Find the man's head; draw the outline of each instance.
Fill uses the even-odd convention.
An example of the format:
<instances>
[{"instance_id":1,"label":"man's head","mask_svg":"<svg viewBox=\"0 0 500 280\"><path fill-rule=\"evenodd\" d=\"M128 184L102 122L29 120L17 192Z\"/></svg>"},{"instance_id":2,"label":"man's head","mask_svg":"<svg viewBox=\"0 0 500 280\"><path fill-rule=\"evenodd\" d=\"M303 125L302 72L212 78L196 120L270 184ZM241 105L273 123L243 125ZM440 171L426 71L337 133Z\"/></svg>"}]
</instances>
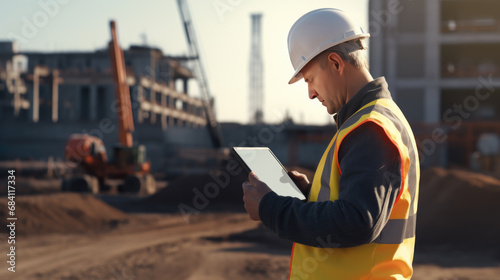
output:
<instances>
[{"instance_id":1,"label":"man's head","mask_svg":"<svg viewBox=\"0 0 500 280\"><path fill-rule=\"evenodd\" d=\"M351 80L360 75L368 73L368 63L366 58L364 40L370 36L352 22L343 11L335 9L320 9L308 13L301 17L291 28L288 38L288 46L290 58L295 72L289 83L293 83L303 78L308 84L309 95L311 99L318 98L327 109L329 113L336 113L347 100L346 94L352 84Z\"/></svg>"},{"instance_id":2,"label":"man's head","mask_svg":"<svg viewBox=\"0 0 500 280\"><path fill-rule=\"evenodd\" d=\"M310 100L316 98L326 107L328 112L332 114L338 111L342 105L348 101L349 87L353 84L354 80L358 79L360 74L364 72L368 72L368 61L366 57L364 49L359 49L352 51L339 51L337 47L332 47L322 52L316 56L301 69L300 73L308 85L308 92Z\"/></svg>"}]
</instances>

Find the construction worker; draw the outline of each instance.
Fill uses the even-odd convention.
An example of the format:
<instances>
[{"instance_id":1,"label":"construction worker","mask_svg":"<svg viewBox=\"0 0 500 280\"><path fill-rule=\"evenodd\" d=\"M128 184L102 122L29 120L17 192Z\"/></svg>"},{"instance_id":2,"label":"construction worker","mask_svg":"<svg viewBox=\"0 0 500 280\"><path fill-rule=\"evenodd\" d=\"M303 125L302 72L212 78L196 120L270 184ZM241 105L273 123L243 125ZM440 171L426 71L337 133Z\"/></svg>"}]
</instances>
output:
<instances>
[{"instance_id":1,"label":"construction worker","mask_svg":"<svg viewBox=\"0 0 500 280\"><path fill-rule=\"evenodd\" d=\"M289 85L303 78L308 85L309 99L318 99L330 114L334 114L337 131L320 160L311 185L305 175L294 171L288 173L308 199L304 202L296 198L279 196L270 190L266 183L259 180L254 173L249 173L249 181L243 184L245 208L252 220L261 220L263 224L283 238L294 242L289 275L291 279L410 279L413 273L412 265L415 240L415 222L417 206L419 175L419 163L417 150L413 134L407 120L392 99L384 77L373 79L368 70L364 40L370 36L355 24L343 11L335 9L318 9L305 14L291 27L288 38L289 55L295 71Z\"/></svg>"}]
</instances>

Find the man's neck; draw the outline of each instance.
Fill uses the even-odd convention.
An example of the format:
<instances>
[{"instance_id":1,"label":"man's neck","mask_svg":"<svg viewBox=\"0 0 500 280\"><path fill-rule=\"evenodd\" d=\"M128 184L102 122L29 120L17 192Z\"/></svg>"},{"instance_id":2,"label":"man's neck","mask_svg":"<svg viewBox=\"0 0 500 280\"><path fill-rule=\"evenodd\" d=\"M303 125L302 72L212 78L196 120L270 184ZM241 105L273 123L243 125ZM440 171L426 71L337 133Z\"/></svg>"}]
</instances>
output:
<instances>
[{"instance_id":1,"label":"man's neck","mask_svg":"<svg viewBox=\"0 0 500 280\"><path fill-rule=\"evenodd\" d=\"M358 69L353 66L351 66L350 72L351 72L349 76L350 78L348 82L347 80L347 98L346 102L347 102L368 83L374 80L369 71L365 68Z\"/></svg>"}]
</instances>

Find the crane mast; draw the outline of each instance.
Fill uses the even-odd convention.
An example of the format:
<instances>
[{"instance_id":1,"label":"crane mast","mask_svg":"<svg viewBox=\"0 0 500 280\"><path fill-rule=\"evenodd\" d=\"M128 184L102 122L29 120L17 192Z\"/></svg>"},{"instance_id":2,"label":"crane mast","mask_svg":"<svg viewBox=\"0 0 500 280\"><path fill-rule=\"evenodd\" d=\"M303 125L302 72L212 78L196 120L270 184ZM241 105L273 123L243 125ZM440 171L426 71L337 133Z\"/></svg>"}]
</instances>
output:
<instances>
[{"instance_id":1,"label":"crane mast","mask_svg":"<svg viewBox=\"0 0 500 280\"><path fill-rule=\"evenodd\" d=\"M188 6L185 0L177 0L179 11L184 28L189 49L189 54L194 60L194 69L198 82L200 91L204 100L204 106L207 120L207 124L211 138L215 147L219 148L223 146L223 141L220 127L216 120L214 112L210 103L210 94L208 84L200 56L197 39Z\"/></svg>"}]
</instances>

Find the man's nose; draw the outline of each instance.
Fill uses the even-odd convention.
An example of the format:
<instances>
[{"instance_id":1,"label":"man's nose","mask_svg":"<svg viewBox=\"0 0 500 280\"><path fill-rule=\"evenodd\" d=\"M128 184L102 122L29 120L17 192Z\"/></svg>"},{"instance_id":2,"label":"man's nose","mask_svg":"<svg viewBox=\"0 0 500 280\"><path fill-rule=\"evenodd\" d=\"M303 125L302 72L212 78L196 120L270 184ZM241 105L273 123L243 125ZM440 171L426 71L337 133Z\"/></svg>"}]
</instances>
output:
<instances>
[{"instance_id":1,"label":"man's nose","mask_svg":"<svg viewBox=\"0 0 500 280\"><path fill-rule=\"evenodd\" d=\"M318 95L318 94L314 89L309 86L308 85L308 89L309 97L311 100L317 97Z\"/></svg>"}]
</instances>

